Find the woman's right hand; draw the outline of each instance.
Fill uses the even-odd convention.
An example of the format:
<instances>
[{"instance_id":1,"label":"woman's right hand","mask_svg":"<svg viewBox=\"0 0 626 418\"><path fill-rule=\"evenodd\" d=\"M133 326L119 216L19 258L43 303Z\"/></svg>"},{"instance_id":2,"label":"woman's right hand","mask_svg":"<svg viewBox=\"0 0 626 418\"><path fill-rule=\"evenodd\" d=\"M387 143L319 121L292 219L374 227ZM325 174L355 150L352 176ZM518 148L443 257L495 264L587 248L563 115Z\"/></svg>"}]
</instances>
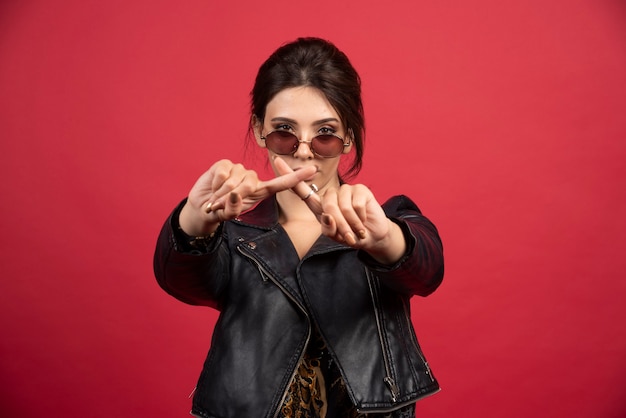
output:
<instances>
[{"instance_id":1,"label":"woman's right hand","mask_svg":"<svg viewBox=\"0 0 626 418\"><path fill-rule=\"evenodd\" d=\"M221 160L216 163L198 179L189 193L187 201L180 214L179 223L185 233L192 236L207 236L217 229L219 223L236 217L253 207L258 202L278 192L292 188L301 181L309 178L315 174L315 167L309 167L276 177L266 181L261 181L255 171L246 169L242 164L237 164L227 160Z\"/></svg>"}]
</instances>

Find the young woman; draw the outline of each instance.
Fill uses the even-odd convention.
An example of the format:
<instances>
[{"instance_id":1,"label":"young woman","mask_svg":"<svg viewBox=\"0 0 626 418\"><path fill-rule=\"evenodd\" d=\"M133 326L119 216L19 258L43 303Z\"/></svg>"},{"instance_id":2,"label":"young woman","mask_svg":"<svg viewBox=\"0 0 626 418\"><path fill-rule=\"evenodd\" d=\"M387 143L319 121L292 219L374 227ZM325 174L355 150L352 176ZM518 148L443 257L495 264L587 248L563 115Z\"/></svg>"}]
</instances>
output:
<instances>
[{"instance_id":1,"label":"young woman","mask_svg":"<svg viewBox=\"0 0 626 418\"><path fill-rule=\"evenodd\" d=\"M260 148L265 149L276 177L262 182L254 171L224 159L215 163L198 181L166 222L157 243L154 266L158 282L165 291L184 302L212 307L220 311L211 346L194 395L192 414L201 417L413 417L415 401L440 389L421 351L411 323L409 299L414 295L427 296L437 288L443 277L443 251L437 231L408 197L396 196L381 206L366 185L344 183L343 177L358 172L362 163L364 123L359 77L346 56L331 43L317 38L301 38L276 50L260 68L253 88L250 130ZM346 173L340 173L340 159L353 157Z\"/></svg>"}]
</instances>

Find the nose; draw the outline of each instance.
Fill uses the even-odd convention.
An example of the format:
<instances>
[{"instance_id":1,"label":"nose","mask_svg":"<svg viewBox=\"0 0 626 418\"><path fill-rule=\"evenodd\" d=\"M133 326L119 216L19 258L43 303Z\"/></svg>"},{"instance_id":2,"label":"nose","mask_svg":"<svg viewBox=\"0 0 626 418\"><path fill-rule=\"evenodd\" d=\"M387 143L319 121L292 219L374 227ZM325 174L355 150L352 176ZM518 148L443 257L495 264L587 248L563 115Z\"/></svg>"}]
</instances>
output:
<instances>
[{"instance_id":1,"label":"nose","mask_svg":"<svg viewBox=\"0 0 626 418\"><path fill-rule=\"evenodd\" d=\"M313 159L314 155L311 149L311 141L309 140L305 140L299 139L297 148L293 155L295 158L308 159Z\"/></svg>"}]
</instances>

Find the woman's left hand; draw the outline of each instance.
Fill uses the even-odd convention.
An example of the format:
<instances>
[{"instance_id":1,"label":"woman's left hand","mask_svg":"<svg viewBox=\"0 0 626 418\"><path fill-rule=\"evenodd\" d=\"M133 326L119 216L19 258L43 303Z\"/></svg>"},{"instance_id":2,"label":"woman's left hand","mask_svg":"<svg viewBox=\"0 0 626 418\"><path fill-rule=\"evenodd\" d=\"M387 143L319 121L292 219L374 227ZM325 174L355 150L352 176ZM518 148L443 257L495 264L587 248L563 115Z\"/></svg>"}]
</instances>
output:
<instances>
[{"instance_id":1,"label":"woman's left hand","mask_svg":"<svg viewBox=\"0 0 626 418\"><path fill-rule=\"evenodd\" d=\"M320 198L323 211L320 217L323 234L352 247L364 250L378 261L384 264L391 264L400 259L404 253L406 248L405 240L402 232L398 225L388 219L382 208L369 188L361 184L352 185L344 184L337 189L328 189Z\"/></svg>"},{"instance_id":2,"label":"woman's left hand","mask_svg":"<svg viewBox=\"0 0 626 418\"><path fill-rule=\"evenodd\" d=\"M311 211L316 214L321 224L321 229L323 234L337 241L358 249L364 250L378 261L384 264L392 264L400 259L404 255L406 248L405 238L400 227L389 219L369 188L361 184L352 185L344 184L337 189L327 189L323 195L315 193L305 200ZM300 196L307 196L311 188L303 180L291 189ZM292 170L285 162L277 158L275 165L280 175L288 174Z\"/></svg>"}]
</instances>

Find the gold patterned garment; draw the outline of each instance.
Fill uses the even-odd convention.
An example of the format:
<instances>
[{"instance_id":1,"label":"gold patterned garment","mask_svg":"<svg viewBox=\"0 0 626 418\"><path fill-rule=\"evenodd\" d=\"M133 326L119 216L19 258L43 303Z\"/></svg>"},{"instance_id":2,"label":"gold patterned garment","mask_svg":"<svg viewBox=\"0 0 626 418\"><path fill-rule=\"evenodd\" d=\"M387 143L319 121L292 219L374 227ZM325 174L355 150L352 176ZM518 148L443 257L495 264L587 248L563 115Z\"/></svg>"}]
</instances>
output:
<instances>
[{"instance_id":1,"label":"gold patterned garment","mask_svg":"<svg viewBox=\"0 0 626 418\"><path fill-rule=\"evenodd\" d=\"M415 416L414 403L391 413L383 414L359 414L350 400L344 382L327 349L319 333L315 330L308 347L289 386L288 392L279 413L279 418L411 418Z\"/></svg>"},{"instance_id":2,"label":"gold patterned garment","mask_svg":"<svg viewBox=\"0 0 626 418\"><path fill-rule=\"evenodd\" d=\"M281 409L281 417L310 418L325 417L327 407L323 375L319 367L319 360L305 357L301 362L295 375L290 385L287 396Z\"/></svg>"},{"instance_id":3,"label":"gold patterned garment","mask_svg":"<svg viewBox=\"0 0 626 418\"><path fill-rule=\"evenodd\" d=\"M321 363L326 354L325 346L319 334L315 332L310 344L305 353L291 382L279 416L283 418L322 418L326 417L327 408L326 387L324 379L324 375L321 369Z\"/></svg>"}]
</instances>

